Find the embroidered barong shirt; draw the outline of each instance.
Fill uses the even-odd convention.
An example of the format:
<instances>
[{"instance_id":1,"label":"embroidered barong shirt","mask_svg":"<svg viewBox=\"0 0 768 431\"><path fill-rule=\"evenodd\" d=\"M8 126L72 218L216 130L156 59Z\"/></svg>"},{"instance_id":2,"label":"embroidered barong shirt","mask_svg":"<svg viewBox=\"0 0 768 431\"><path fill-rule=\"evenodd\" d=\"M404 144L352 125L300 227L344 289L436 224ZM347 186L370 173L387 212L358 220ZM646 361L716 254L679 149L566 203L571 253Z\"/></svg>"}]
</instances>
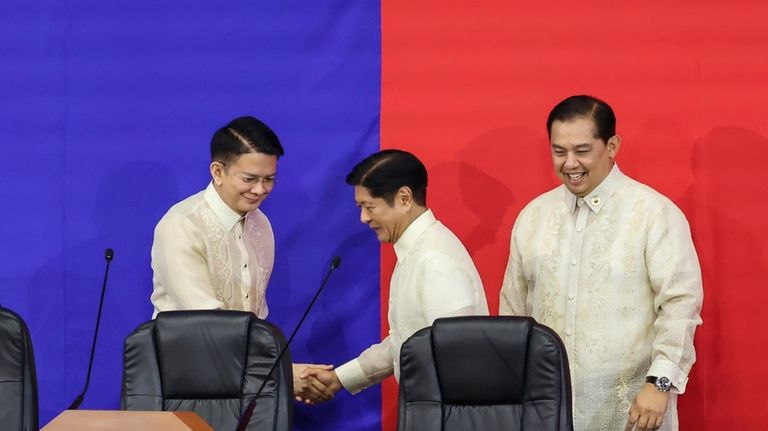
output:
<instances>
[{"instance_id":1,"label":"embroidered barong shirt","mask_svg":"<svg viewBox=\"0 0 768 431\"><path fill-rule=\"evenodd\" d=\"M274 262L274 238L271 226L266 216L257 208L242 217L229 207L218 194L211 182L206 189L174 205L157 224L151 253L154 289L151 298L154 309L153 319L160 311L199 309L218 309L251 311L260 318L266 318L268 311L265 295Z\"/></svg>"},{"instance_id":2,"label":"embroidered barong shirt","mask_svg":"<svg viewBox=\"0 0 768 431\"><path fill-rule=\"evenodd\" d=\"M650 188L625 176L615 164L609 175L585 198L577 198L563 185L538 197L525 207L518 217L511 235L510 256L500 297L500 314L527 315L552 328L561 336L569 356L574 400L574 424L576 430L623 430L632 401L644 384L646 376L667 376L674 386L661 430L678 429L676 407L677 394L685 391L689 372L695 360L694 330L701 323L700 312L703 296L701 273L689 226L682 212L667 198Z\"/></svg>"}]
</instances>

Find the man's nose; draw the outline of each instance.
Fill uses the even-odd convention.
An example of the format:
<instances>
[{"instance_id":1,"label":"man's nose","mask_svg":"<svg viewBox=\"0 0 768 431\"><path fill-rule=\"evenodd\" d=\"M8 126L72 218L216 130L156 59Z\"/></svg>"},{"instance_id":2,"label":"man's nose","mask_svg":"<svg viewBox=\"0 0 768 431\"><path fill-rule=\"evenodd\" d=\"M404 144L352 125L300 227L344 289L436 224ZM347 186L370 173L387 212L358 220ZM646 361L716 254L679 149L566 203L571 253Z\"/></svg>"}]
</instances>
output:
<instances>
[{"instance_id":1,"label":"man's nose","mask_svg":"<svg viewBox=\"0 0 768 431\"><path fill-rule=\"evenodd\" d=\"M566 155L564 166L567 168L575 168L579 166L579 163L576 156L573 152L567 152Z\"/></svg>"},{"instance_id":2,"label":"man's nose","mask_svg":"<svg viewBox=\"0 0 768 431\"><path fill-rule=\"evenodd\" d=\"M371 220L371 219L366 210L362 208L361 207L360 214L360 219L361 223L366 224L368 224Z\"/></svg>"},{"instance_id":3,"label":"man's nose","mask_svg":"<svg viewBox=\"0 0 768 431\"><path fill-rule=\"evenodd\" d=\"M267 192L265 185L263 181L257 181L256 183L252 185L251 190L250 188L251 193L261 196Z\"/></svg>"}]
</instances>

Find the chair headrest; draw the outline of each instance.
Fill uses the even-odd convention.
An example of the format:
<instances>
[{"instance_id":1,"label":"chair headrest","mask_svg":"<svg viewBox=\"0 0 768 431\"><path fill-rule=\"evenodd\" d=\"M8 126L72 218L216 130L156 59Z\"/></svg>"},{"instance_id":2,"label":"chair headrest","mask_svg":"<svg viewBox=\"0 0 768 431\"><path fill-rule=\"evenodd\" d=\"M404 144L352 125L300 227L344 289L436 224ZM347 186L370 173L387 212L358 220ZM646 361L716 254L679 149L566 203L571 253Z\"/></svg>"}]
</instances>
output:
<instances>
[{"instance_id":1,"label":"chair headrest","mask_svg":"<svg viewBox=\"0 0 768 431\"><path fill-rule=\"evenodd\" d=\"M438 377L444 402L452 404L507 404L520 403L523 398L523 390L525 382L526 356L530 335L536 321L528 317L510 317L469 316L460 318L437 319L432 326L432 340ZM475 364L471 367L467 367L471 363Z\"/></svg>"},{"instance_id":2,"label":"chair headrest","mask_svg":"<svg viewBox=\"0 0 768 431\"><path fill-rule=\"evenodd\" d=\"M160 312L155 321L155 334L163 393L166 398L236 398L240 396L244 370L247 360L250 323L255 316L248 312L211 310Z\"/></svg>"}]
</instances>

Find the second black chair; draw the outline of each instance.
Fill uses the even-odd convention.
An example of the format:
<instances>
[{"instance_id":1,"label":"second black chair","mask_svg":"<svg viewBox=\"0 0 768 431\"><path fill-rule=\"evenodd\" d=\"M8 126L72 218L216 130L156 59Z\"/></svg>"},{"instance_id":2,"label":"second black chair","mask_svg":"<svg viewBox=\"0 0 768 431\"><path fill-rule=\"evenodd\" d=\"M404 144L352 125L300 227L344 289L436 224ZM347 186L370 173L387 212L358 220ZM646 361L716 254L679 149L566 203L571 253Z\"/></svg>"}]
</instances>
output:
<instances>
[{"instance_id":1,"label":"second black chair","mask_svg":"<svg viewBox=\"0 0 768 431\"><path fill-rule=\"evenodd\" d=\"M139 326L125 341L123 383L121 405L126 410L194 411L216 430L235 430L239 418L260 387L273 363L286 347L284 337L277 327L246 312L210 310L180 311L159 313L156 319ZM293 408L292 370L290 355L287 351L273 373L259 398L248 430L290 430L292 426Z\"/></svg>"},{"instance_id":2,"label":"second black chair","mask_svg":"<svg viewBox=\"0 0 768 431\"><path fill-rule=\"evenodd\" d=\"M473 430L496 431L573 431L570 377L566 352L561 340L552 330L528 317L501 317L471 316L435 320L433 327L421 329L404 343L401 350L401 367L399 393L398 431L460 431Z\"/></svg>"}]
</instances>

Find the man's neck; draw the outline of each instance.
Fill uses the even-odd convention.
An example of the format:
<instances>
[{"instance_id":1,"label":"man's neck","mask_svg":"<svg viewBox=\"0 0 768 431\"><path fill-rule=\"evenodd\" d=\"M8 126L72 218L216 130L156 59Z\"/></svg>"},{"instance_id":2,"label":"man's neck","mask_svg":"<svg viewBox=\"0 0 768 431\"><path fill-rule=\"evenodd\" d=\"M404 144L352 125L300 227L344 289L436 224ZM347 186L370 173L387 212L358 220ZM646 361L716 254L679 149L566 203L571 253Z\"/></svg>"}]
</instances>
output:
<instances>
[{"instance_id":1,"label":"man's neck","mask_svg":"<svg viewBox=\"0 0 768 431\"><path fill-rule=\"evenodd\" d=\"M414 221L428 210L428 208L423 206L417 205L413 205L407 214L406 222L405 222L403 227L397 238L393 243L397 242L399 239Z\"/></svg>"}]
</instances>

